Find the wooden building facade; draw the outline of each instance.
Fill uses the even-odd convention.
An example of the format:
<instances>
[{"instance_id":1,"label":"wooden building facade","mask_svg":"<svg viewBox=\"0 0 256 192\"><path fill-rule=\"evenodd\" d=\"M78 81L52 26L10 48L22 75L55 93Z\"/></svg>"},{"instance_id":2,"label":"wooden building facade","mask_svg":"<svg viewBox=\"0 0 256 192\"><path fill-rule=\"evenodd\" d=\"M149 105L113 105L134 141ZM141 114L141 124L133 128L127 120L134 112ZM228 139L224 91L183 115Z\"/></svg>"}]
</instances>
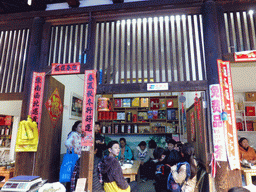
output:
<instances>
[{"instance_id":1,"label":"wooden building facade","mask_svg":"<svg viewBox=\"0 0 256 192\"><path fill-rule=\"evenodd\" d=\"M247 50L255 50L256 44L256 16L248 14L249 3L215 1L165 1L148 1L79 8L72 8L65 10L41 11L0 15L0 100L22 100L22 119L27 118L31 84L33 71L46 72L48 76L45 80L53 83L48 73L51 69L51 63L66 63L81 62L81 73L89 69L96 69L102 76L98 75L98 86L97 93L129 93L134 92L138 93L147 91L147 83L151 82L158 83L168 83L169 91L205 91L207 102L209 85L218 82L216 59L232 59L232 52ZM37 174L52 182L58 180L58 170L55 166L59 164L60 136L61 122L54 131L49 131L46 124L40 135L38 153L16 153L16 175L27 174L25 175ZM240 177L240 173L236 171L224 171L227 164L222 162L222 167L219 172L220 176L216 177L215 184L217 191L226 191L229 187L237 185L236 179ZM211 138L210 113L206 108L208 114L206 129L209 133L207 137L207 160L209 164L212 151ZM232 179L229 175L235 175Z\"/></svg>"}]
</instances>

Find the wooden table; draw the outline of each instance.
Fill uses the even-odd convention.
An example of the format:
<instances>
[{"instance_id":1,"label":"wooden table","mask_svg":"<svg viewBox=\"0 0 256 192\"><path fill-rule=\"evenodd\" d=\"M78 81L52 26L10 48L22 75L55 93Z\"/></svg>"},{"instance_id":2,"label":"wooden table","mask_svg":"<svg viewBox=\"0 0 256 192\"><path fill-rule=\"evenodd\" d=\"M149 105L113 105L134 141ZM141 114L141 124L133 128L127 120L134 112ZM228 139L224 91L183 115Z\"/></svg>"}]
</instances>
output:
<instances>
[{"instance_id":1,"label":"wooden table","mask_svg":"<svg viewBox=\"0 0 256 192\"><path fill-rule=\"evenodd\" d=\"M4 176L5 178L5 182L0 182L0 187L2 187L5 183L6 182L11 178L13 177L14 172L14 168L6 169L3 167L1 167L0 172L0 176Z\"/></svg>"},{"instance_id":2,"label":"wooden table","mask_svg":"<svg viewBox=\"0 0 256 192\"><path fill-rule=\"evenodd\" d=\"M242 174L246 177L245 178L246 185L252 184L252 176L256 176L256 169L253 169L241 167Z\"/></svg>"},{"instance_id":3,"label":"wooden table","mask_svg":"<svg viewBox=\"0 0 256 192\"><path fill-rule=\"evenodd\" d=\"M137 174L138 174L139 169L140 165L139 161L134 161L133 166L131 168L127 168L122 170L123 172L123 176L126 178L130 178L130 182L137 180L135 179Z\"/></svg>"}]
</instances>

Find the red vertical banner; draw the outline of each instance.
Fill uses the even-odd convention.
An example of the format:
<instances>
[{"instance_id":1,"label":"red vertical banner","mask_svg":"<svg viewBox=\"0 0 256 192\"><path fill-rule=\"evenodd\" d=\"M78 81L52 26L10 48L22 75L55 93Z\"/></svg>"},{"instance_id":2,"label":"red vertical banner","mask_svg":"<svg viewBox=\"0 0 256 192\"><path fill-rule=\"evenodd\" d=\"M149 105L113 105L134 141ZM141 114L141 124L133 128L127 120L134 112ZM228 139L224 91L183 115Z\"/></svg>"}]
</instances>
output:
<instances>
[{"instance_id":1,"label":"red vertical banner","mask_svg":"<svg viewBox=\"0 0 256 192\"><path fill-rule=\"evenodd\" d=\"M95 102L95 98L97 86L96 77L96 70L86 70L85 73L84 86L83 103L82 122L82 130L84 131L85 135L82 139L81 144L83 146L93 146L94 123L94 118Z\"/></svg>"},{"instance_id":2,"label":"red vertical banner","mask_svg":"<svg viewBox=\"0 0 256 192\"><path fill-rule=\"evenodd\" d=\"M226 111L228 117L226 121L222 121L224 122L224 127L226 139L227 153L229 163L230 167L231 170L236 169L240 169L240 165L238 149L237 135L236 122L234 103L233 89L231 75L230 62L228 61L217 60L218 67L219 79L221 89L222 103L222 109L223 109L222 113Z\"/></svg>"},{"instance_id":3,"label":"red vertical banner","mask_svg":"<svg viewBox=\"0 0 256 192\"><path fill-rule=\"evenodd\" d=\"M33 76L31 90L30 103L29 110L29 114L31 117L33 121L37 122L38 126L38 133L40 130L40 126L42 109L43 95L44 91L45 77L45 73L43 72L41 73L33 72Z\"/></svg>"}]
</instances>

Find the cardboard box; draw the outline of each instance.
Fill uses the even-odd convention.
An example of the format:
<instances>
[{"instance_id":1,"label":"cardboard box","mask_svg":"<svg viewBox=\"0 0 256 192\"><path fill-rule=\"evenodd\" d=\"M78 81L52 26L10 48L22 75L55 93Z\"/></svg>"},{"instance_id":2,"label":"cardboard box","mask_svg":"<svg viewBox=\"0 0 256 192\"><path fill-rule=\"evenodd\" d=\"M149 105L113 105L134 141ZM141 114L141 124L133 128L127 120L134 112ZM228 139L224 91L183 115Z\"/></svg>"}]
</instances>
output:
<instances>
[{"instance_id":1,"label":"cardboard box","mask_svg":"<svg viewBox=\"0 0 256 192\"><path fill-rule=\"evenodd\" d=\"M242 131L243 129L242 122L236 122L236 124L237 130ZM255 125L256 127L256 122Z\"/></svg>"},{"instance_id":2,"label":"cardboard box","mask_svg":"<svg viewBox=\"0 0 256 192\"><path fill-rule=\"evenodd\" d=\"M149 107L149 99L147 98L141 98L141 103L140 101L141 107Z\"/></svg>"},{"instance_id":3,"label":"cardboard box","mask_svg":"<svg viewBox=\"0 0 256 192\"><path fill-rule=\"evenodd\" d=\"M247 92L246 94L245 92L246 100L247 101L256 101L256 92Z\"/></svg>"},{"instance_id":4,"label":"cardboard box","mask_svg":"<svg viewBox=\"0 0 256 192\"><path fill-rule=\"evenodd\" d=\"M255 116L255 106L246 106L245 108L246 116Z\"/></svg>"},{"instance_id":5,"label":"cardboard box","mask_svg":"<svg viewBox=\"0 0 256 192\"><path fill-rule=\"evenodd\" d=\"M247 127L247 131L253 131L253 122L251 121L247 121L246 123Z\"/></svg>"}]
</instances>

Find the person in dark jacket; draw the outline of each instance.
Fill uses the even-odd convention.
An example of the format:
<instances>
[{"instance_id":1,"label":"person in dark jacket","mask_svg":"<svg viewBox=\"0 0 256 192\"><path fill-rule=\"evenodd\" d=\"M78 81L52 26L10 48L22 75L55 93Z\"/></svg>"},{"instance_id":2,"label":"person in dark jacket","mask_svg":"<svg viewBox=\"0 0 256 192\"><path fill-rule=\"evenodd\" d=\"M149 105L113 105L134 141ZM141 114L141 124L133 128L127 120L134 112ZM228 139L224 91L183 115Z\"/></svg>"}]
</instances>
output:
<instances>
[{"instance_id":1,"label":"person in dark jacket","mask_svg":"<svg viewBox=\"0 0 256 192\"><path fill-rule=\"evenodd\" d=\"M102 159L96 155L98 150L97 145L95 145L94 152L94 163L93 176L93 180L92 191L95 192L104 192L103 185L101 181L100 182L99 169L98 170L100 162L101 164ZM77 181L79 177L80 169L80 158L79 158L75 165L72 175L71 179L71 183L70 192L75 191Z\"/></svg>"},{"instance_id":2,"label":"person in dark jacket","mask_svg":"<svg viewBox=\"0 0 256 192\"><path fill-rule=\"evenodd\" d=\"M116 156L118 156L120 149L118 141L110 141L107 146L109 153L109 155L103 159L101 166L101 171L103 178L104 184L104 188L105 192L130 192L131 190L130 186L129 185L123 176L122 170L118 160L117 160Z\"/></svg>"},{"instance_id":3,"label":"person in dark jacket","mask_svg":"<svg viewBox=\"0 0 256 192\"><path fill-rule=\"evenodd\" d=\"M180 163L181 157L182 159L180 152L175 149L175 145L177 144L175 140L173 139L169 139L165 142L167 142L168 148L166 151L167 161L167 163L171 166L177 164L179 161Z\"/></svg>"},{"instance_id":4,"label":"person in dark jacket","mask_svg":"<svg viewBox=\"0 0 256 192\"><path fill-rule=\"evenodd\" d=\"M100 124L99 122L95 122L95 128L94 126L95 134L95 146L97 149L97 151L96 156L100 158L104 157L103 156L103 152L106 150L105 137L100 133L101 127L100 129Z\"/></svg>"}]
</instances>

